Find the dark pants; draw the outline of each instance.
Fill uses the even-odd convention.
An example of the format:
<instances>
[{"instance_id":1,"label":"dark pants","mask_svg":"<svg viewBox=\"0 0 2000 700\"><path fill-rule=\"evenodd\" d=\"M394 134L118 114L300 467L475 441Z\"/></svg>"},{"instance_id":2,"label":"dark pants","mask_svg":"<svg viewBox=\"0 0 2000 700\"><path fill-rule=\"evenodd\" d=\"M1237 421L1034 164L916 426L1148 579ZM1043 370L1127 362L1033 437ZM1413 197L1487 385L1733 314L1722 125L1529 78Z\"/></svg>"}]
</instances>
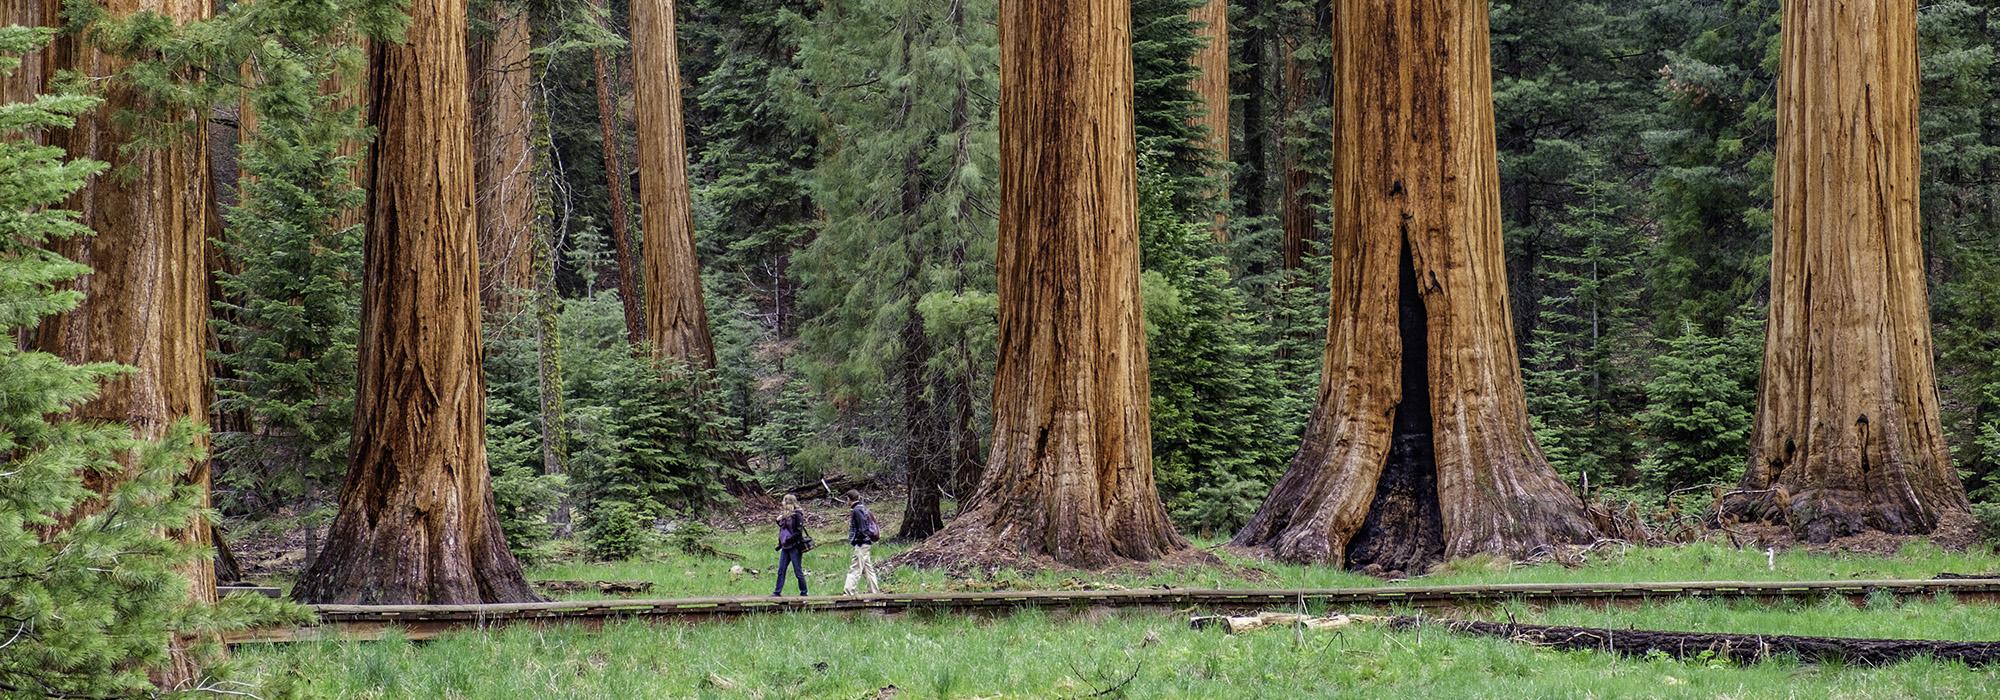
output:
<instances>
[{"instance_id":1,"label":"dark pants","mask_svg":"<svg viewBox=\"0 0 2000 700\"><path fill-rule=\"evenodd\" d=\"M782 595L787 568L791 569L797 580L800 595L808 595L803 563L803 550L793 549L780 549L781 557L780 566L777 573L776 586L773 595Z\"/></svg>"}]
</instances>

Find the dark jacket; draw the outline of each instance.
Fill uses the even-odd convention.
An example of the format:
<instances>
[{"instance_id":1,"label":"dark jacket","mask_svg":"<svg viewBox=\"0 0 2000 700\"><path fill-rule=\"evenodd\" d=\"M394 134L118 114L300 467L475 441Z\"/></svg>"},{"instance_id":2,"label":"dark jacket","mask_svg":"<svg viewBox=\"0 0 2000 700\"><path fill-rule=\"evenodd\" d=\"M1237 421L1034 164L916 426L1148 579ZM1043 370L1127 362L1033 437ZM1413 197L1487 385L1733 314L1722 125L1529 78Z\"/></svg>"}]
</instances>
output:
<instances>
[{"instance_id":1,"label":"dark jacket","mask_svg":"<svg viewBox=\"0 0 2000 700\"><path fill-rule=\"evenodd\" d=\"M803 513L799 511L794 511L780 517L777 522L779 530L778 550L793 549L803 549L807 538Z\"/></svg>"},{"instance_id":2,"label":"dark jacket","mask_svg":"<svg viewBox=\"0 0 2000 700\"><path fill-rule=\"evenodd\" d=\"M873 517L864 504L856 502L850 512L850 521L849 540L850 544L855 546L872 544L880 538L869 534L869 524L873 521Z\"/></svg>"}]
</instances>

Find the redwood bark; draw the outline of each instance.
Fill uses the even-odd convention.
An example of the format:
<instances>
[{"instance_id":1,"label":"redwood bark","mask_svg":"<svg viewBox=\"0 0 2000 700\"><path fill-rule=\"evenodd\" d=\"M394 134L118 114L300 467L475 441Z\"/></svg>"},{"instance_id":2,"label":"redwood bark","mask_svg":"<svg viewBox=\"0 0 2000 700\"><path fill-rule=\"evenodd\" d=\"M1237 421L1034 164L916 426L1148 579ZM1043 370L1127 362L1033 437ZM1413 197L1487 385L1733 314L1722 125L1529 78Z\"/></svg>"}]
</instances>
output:
<instances>
[{"instance_id":1,"label":"redwood bark","mask_svg":"<svg viewBox=\"0 0 2000 700\"><path fill-rule=\"evenodd\" d=\"M1000 4L1001 86L1000 118L1001 208L998 243L999 360L994 393L995 427L989 462L973 505L904 559L922 565L971 562L1056 563L1084 568L1155 559L1187 546L1169 522L1154 486L1149 431L1147 357L1140 313L1129 3L1125 0L1009 1Z\"/></svg>"},{"instance_id":2,"label":"redwood bark","mask_svg":"<svg viewBox=\"0 0 2000 700\"><path fill-rule=\"evenodd\" d=\"M1193 92L1203 101L1203 110L1196 120L1208 131L1205 146L1218 165L1230 162L1230 51L1228 19L1228 0L1207 0L1190 10L1190 19L1196 24L1195 33L1206 42L1194 55L1193 61L1199 72L1193 83ZM1213 235L1218 242L1226 243L1229 238L1226 211L1218 210L1214 216ZM1216 199L1226 199L1228 189L1218 184Z\"/></svg>"},{"instance_id":3,"label":"redwood bark","mask_svg":"<svg viewBox=\"0 0 2000 700\"><path fill-rule=\"evenodd\" d=\"M24 103L34 99L44 90L48 53L46 48L20 56L21 64L10 74L0 77L0 104ZM58 25L56 19L58 3L53 0L0 0L0 23L30 27L53 27Z\"/></svg>"},{"instance_id":4,"label":"redwood bark","mask_svg":"<svg viewBox=\"0 0 2000 700\"><path fill-rule=\"evenodd\" d=\"M1342 89L1336 99L1334 193L1337 216L1332 237L1331 317L1320 395L1301 449L1262 507L1235 539L1236 545L1268 549L1280 559L1392 571L1417 571L1442 558L1484 553L1520 557L1540 547L1589 540L1595 533L1580 502L1553 471L1532 437L1509 316L1501 242L1486 3L1478 0L1335 0L1335 74Z\"/></svg>"},{"instance_id":5,"label":"redwood bark","mask_svg":"<svg viewBox=\"0 0 2000 700\"><path fill-rule=\"evenodd\" d=\"M599 123L603 164L609 201L610 225L616 261L618 288L629 342L636 347L644 341L643 313L634 280L634 264L630 247L629 216L626 199L630 184L620 159L620 144L615 126L616 117L611 96L611 72L605 50L594 50L595 92Z\"/></svg>"},{"instance_id":6,"label":"redwood bark","mask_svg":"<svg viewBox=\"0 0 2000 700\"><path fill-rule=\"evenodd\" d=\"M530 96L530 35L526 10L496 2L488 7L486 19L495 27L493 33L474 42L468 58L472 103L481 300L486 311L518 307L534 285L533 260L534 184L529 144L531 139Z\"/></svg>"},{"instance_id":7,"label":"redwood bark","mask_svg":"<svg viewBox=\"0 0 2000 700\"><path fill-rule=\"evenodd\" d=\"M325 549L302 576L294 595L307 602L378 604L516 602L536 599L506 543L494 511L486 458L474 191L466 65L464 4L447 0L416 0L411 7L412 22L403 43L376 43L371 49L369 118L378 135L369 157L371 203L365 249L362 319L353 457Z\"/></svg>"},{"instance_id":8,"label":"redwood bark","mask_svg":"<svg viewBox=\"0 0 2000 700\"><path fill-rule=\"evenodd\" d=\"M641 214L646 285L646 330L656 358L682 360L703 367L714 367L715 358L704 302L693 228L677 48L674 0L634 0L630 9L639 150Z\"/></svg>"},{"instance_id":9,"label":"redwood bark","mask_svg":"<svg viewBox=\"0 0 2000 700\"><path fill-rule=\"evenodd\" d=\"M55 251L92 269L73 284L84 300L75 310L44 320L30 343L71 363L118 362L137 370L106 383L98 397L75 410L77 419L128 424L140 440L158 440L179 420L207 426L208 370L206 359L208 302L206 248L209 187L206 128L189 129L158 145L130 146L135 134L124 127L123 113L134 112L155 120L200 124L207 112L160 105L120 75L133 60L99 49L92 29L62 36L45 51L44 80L59 70L74 71L101 86L102 106L79 116L74 128L48 133L48 143L63 146L71 159L97 159L131 175L95 177L65 203L95 235L55 242ZM206 19L213 10L208 0L114 0L102 4L109 17L120 18L139 12L154 12L178 24ZM173 642L168 665L155 671L155 681L170 689L187 683L198 673L181 639ZM197 600L210 603L216 599L213 559L202 556L185 568ZM197 485L207 506L210 465L205 458L190 465L184 482ZM208 523L198 520L175 535L189 544L213 546ZM84 475L86 484L101 493L110 492L122 475L91 472ZM39 16L47 23L57 19L56 7L44 3ZM73 514L78 517L103 505L96 502ZM42 92L45 84L22 88Z\"/></svg>"},{"instance_id":10,"label":"redwood bark","mask_svg":"<svg viewBox=\"0 0 2000 700\"><path fill-rule=\"evenodd\" d=\"M1966 493L1951 466L1939 416L1919 221L1918 47L1915 0L1838 0L1822 3L1788 2L1783 19L1770 314L1752 457L1741 486L1749 493L1729 498L1723 509L1735 516L1789 523L1800 538L1817 543L1868 530L1905 534L1930 532L1946 517L1968 511Z\"/></svg>"},{"instance_id":11,"label":"redwood bark","mask_svg":"<svg viewBox=\"0 0 2000 700\"><path fill-rule=\"evenodd\" d=\"M1294 135L1281 143L1283 178L1281 197L1281 267L1292 271L1302 267L1312 241L1317 239L1315 207L1319 198L1312 189L1313 179L1302 138L1297 132L1301 117L1325 102L1329 95L1325 91L1325 65L1300 57L1303 42L1292 40L1283 42L1284 52L1280 86L1283 114L1279 120L1287 134ZM1310 8L1297 11L1294 18L1296 26L1329 29L1326 22L1328 6L1323 1Z\"/></svg>"}]
</instances>

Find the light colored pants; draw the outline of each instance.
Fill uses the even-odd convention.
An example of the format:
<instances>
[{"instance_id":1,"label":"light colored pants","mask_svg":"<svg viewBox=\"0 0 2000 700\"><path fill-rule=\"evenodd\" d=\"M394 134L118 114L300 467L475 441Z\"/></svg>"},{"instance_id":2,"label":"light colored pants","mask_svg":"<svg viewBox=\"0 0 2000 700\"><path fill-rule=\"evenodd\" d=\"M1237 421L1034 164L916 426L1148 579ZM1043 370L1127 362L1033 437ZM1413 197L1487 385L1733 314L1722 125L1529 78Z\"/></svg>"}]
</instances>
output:
<instances>
[{"instance_id":1,"label":"light colored pants","mask_svg":"<svg viewBox=\"0 0 2000 700\"><path fill-rule=\"evenodd\" d=\"M864 576L867 583L868 593L873 594L879 593L878 580L871 554L871 545L854 545L851 563L845 582L844 591L845 595L855 595L857 591L857 585Z\"/></svg>"}]
</instances>

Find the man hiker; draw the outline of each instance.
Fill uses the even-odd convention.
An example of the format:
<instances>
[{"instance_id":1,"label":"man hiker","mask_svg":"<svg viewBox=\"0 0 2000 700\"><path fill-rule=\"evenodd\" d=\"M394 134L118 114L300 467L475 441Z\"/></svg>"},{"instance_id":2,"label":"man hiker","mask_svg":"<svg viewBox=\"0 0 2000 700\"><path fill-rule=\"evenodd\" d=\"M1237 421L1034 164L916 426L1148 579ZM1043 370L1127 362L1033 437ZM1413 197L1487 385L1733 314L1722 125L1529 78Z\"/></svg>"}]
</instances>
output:
<instances>
[{"instance_id":1,"label":"man hiker","mask_svg":"<svg viewBox=\"0 0 2000 700\"><path fill-rule=\"evenodd\" d=\"M853 548L852 561L844 584L844 595L857 595L857 584L865 575L869 595L879 593L878 581L871 555L871 545L880 539L880 529L873 515L867 508L860 494L856 491L850 490L844 495L851 502L849 540Z\"/></svg>"}]
</instances>

